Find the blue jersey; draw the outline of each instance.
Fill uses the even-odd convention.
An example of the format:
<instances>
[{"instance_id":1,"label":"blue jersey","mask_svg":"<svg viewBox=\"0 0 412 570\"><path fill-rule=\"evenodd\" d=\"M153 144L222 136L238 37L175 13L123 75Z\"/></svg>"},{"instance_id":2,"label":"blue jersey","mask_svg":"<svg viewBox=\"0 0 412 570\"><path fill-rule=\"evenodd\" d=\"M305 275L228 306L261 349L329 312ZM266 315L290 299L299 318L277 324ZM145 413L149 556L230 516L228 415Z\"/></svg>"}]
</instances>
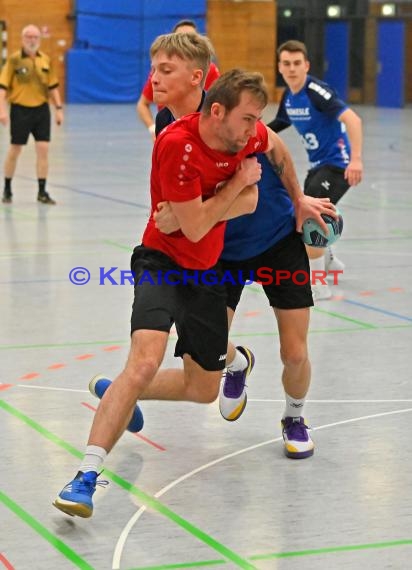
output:
<instances>
[{"instance_id":1,"label":"blue jersey","mask_svg":"<svg viewBox=\"0 0 412 570\"><path fill-rule=\"evenodd\" d=\"M337 119L348 107L330 86L314 77L308 75L304 87L297 93L293 93L287 87L282 97L276 117L269 125L276 133L293 124L301 136L302 142L308 155L311 169L326 165L331 165L346 168L350 160L350 145L345 129L345 125Z\"/></svg>"},{"instance_id":2,"label":"blue jersey","mask_svg":"<svg viewBox=\"0 0 412 570\"><path fill-rule=\"evenodd\" d=\"M277 242L295 230L294 206L287 192L265 154L258 154L257 157L262 166L262 176L258 184L259 194L257 207L255 212L232 219L227 222L224 240L224 248L220 258L229 261L242 261L257 256L271 247Z\"/></svg>"}]
</instances>

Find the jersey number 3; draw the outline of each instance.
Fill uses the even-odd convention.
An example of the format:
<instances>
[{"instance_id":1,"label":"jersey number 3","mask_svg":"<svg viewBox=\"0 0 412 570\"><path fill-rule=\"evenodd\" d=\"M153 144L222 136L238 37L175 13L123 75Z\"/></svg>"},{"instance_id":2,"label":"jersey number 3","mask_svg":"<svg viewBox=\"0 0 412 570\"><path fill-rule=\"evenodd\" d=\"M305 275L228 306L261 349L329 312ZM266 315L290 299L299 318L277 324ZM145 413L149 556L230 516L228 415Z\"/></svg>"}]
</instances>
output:
<instances>
[{"instance_id":1,"label":"jersey number 3","mask_svg":"<svg viewBox=\"0 0 412 570\"><path fill-rule=\"evenodd\" d=\"M305 133L307 134L301 136L301 139L305 149L308 150L316 150L319 146L319 142L314 133Z\"/></svg>"}]
</instances>

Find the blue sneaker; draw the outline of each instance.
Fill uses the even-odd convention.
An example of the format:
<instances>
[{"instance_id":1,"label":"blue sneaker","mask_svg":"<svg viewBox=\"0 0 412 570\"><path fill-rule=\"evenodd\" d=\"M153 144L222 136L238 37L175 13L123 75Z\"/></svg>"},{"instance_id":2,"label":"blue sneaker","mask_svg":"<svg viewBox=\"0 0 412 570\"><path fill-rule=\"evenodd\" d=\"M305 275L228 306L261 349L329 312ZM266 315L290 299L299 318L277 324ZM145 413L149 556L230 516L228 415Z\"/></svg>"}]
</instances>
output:
<instances>
[{"instance_id":1,"label":"blue sneaker","mask_svg":"<svg viewBox=\"0 0 412 570\"><path fill-rule=\"evenodd\" d=\"M281 420L282 426L282 431L285 447L285 455L290 458L295 459L302 459L313 455L314 451L314 444L309 434L310 429L305 423L303 417L287 417Z\"/></svg>"},{"instance_id":2,"label":"blue sneaker","mask_svg":"<svg viewBox=\"0 0 412 570\"><path fill-rule=\"evenodd\" d=\"M228 421L234 421L238 419L244 411L247 402L246 385L246 379L254 368L255 360L253 353L245 347L239 346L236 348L246 357L248 364L244 370L234 372L227 370L221 384L219 398L219 407L222 417Z\"/></svg>"},{"instance_id":3,"label":"blue sneaker","mask_svg":"<svg viewBox=\"0 0 412 570\"><path fill-rule=\"evenodd\" d=\"M112 383L112 381L100 375L96 375L96 376L92 378L89 384L89 390L91 394L100 399L102 398L104 394L107 389ZM143 429L144 421L143 415L138 405L136 405L131 419L127 427L127 430L133 433L139 432Z\"/></svg>"},{"instance_id":4,"label":"blue sneaker","mask_svg":"<svg viewBox=\"0 0 412 570\"><path fill-rule=\"evenodd\" d=\"M109 482L103 480L97 481L97 472L87 472L85 473L79 472L75 479L66 485L53 503L56 508L71 516L77 516L85 518L92 517L93 509L92 497L96 489L96 485L106 486Z\"/></svg>"}]
</instances>

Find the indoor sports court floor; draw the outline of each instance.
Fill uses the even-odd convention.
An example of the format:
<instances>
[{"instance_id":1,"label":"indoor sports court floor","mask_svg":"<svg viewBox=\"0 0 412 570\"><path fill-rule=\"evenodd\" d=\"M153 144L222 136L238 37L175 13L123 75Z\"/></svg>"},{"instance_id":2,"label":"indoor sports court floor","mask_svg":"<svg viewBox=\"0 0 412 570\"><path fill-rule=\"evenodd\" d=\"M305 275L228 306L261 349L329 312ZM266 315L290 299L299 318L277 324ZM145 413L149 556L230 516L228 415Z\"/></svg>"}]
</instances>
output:
<instances>
[{"instance_id":1,"label":"indoor sports court floor","mask_svg":"<svg viewBox=\"0 0 412 570\"><path fill-rule=\"evenodd\" d=\"M131 284L99 284L100 266L110 271L114 282L120 283L120 271L129 269L130 250L137 243L148 216L149 193L148 186L151 146L147 132L137 121L133 106L68 106L64 128L54 129L48 190L59 203L53 208L36 203L33 144L23 152L14 181L14 204L0 206L0 383L0 569L31 570L104 569L253 568L264 570L410 569L412 550L412 488L411 484L412 358L412 195L412 111L358 107L365 124L364 182L345 197L341 205L345 221L344 234L336 250L347 266L332 300L319 303L312 311L310 342L314 378L305 413L314 430L315 456L297 462L284 457L280 426L283 405L277 335L273 316L258 285L247 287L232 330L232 339L253 349L258 362L250 379L248 408L238 422L226 423L220 416L217 404L206 406L177 403L144 402L145 426L140 436L126 433L108 459L103 477L111 483L95 492L95 515L89 520L69 518L51 506L54 497L76 472L97 402L86 390L90 377L100 372L114 377L127 357ZM307 163L297 135L291 130L283 134L293 152L302 181ZM89 270L91 282L76 287L68 278L75 267ZM8 141L7 132L2 128L0 158L3 163ZM165 364L173 365L172 340Z\"/></svg>"}]
</instances>

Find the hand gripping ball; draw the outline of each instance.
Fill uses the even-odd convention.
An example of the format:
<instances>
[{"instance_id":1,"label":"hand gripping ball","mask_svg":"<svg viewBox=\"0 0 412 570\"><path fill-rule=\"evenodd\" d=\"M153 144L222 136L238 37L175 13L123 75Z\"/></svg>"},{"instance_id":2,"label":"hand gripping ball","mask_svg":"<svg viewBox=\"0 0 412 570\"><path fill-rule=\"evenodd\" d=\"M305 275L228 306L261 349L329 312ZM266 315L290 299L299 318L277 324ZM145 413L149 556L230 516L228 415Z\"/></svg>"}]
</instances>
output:
<instances>
[{"instance_id":1,"label":"hand gripping ball","mask_svg":"<svg viewBox=\"0 0 412 570\"><path fill-rule=\"evenodd\" d=\"M342 234L343 226L343 217L337 209L338 218L336 219L326 214L321 215L329 230L329 234L326 234L315 220L310 218L304 221L302 229L303 229L302 236L303 242L307 245L314 247L324 248L329 246L336 242Z\"/></svg>"}]
</instances>

